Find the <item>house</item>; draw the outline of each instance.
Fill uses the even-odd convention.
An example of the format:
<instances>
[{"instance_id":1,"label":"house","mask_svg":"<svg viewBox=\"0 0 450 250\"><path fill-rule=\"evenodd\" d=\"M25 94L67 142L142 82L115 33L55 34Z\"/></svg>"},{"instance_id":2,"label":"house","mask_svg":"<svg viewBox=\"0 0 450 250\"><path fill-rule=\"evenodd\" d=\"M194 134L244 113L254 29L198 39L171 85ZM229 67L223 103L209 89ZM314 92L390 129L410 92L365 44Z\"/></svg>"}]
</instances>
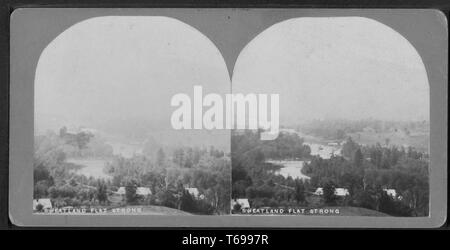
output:
<instances>
[{"instance_id":1,"label":"house","mask_svg":"<svg viewBox=\"0 0 450 250\"><path fill-rule=\"evenodd\" d=\"M33 211L35 211L37 210L37 206L40 204L44 210L52 209L52 205L51 200L47 198L42 198L44 199L34 199L33 202Z\"/></svg>"},{"instance_id":2,"label":"house","mask_svg":"<svg viewBox=\"0 0 450 250\"><path fill-rule=\"evenodd\" d=\"M151 195L152 193L150 189L151 188L145 187L137 187L136 189L136 193L137 195L146 196ZM124 187L119 187L119 189L114 193L120 195L125 195L126 193L126 188Z\"/></svg>"},{"instance_id":3,"label":"house","mask_svg":"<svg viewBox=\"0 0 450 250\"><path fill-rule=\"evenodd\" d=\"M394 198L397 196L396 191L395 189L388 189L384 188L383 191L384 191L390 196Z\"/></svg>"},{"instance_id":4,"label":"house","mask_svg":"<svg viewBox=\"0 0 450 250\"><path fill-rule=\"evenodd\" d=\"M235 205L238 204L241 206L241 209L246 209L250 208L249 202L248 199L244 198L238 198L240 199L236 199L232 200L231 205L231 209L233 210Z\"/></svg>"},{"instance_id":5,"label":"house","mask_svg":"<svg viewBox=\"0 0 450 250\"><path fill-rule=\"evenodd\" d=\"M384 188L383 191L394 199L401 200L402 200L403 197L397 194L396 190L394 189L390 189Z\"/></svg>"},{"instance_id":6,"label":"house","mask_svg":"<svg viewBox=\"0 0 450 250\"><path fill-rule=\"evenodd\" d=\"M121 195L125 195L126 194L126 190L125 187L119 187L119 189L114 193Z\"/></svg>"},{"instance_id":7,"label":"house","mask_svg":"<svg viewBox=\"0 0 450 250\"><path fill-rule=\"evenodd\" d=\"M349 195L349 191L347 189L343 188L335 188L334 194L337 196L343 197ZM319 187L320 188L317 188L315 192L312 194L320 196L323 195L323 188Z\"/></svg>"},{"instance_id":8,"label":"house","mask_svg":"<svg viewBox=\"0 0 450 250\"><path fill-rule=\"evenodd\" d=\"M340 197L347 196L349 195L349 193L348 189L342 188L335 188L335 190L334 194L337 196L342 196Z\"/></svg>"},{"instance_id":9,"label":"house","mask_svg":"<svg viewBox=\"0 0 450 250\"><path fill-rule=\"evenodd\" d=\"M186 191L195 198L197 199L201 198L200 194L197 188L192 188L188 187L184 189L186 190Z\"/></svg>"},{"instance_id":10,"label":"house","mask_svg":"<svg viewBox=\"0 0 450 250\"><path fill-rule=\"evenodd\" d=\"M151 188L145 187L139 187L136 189L136 193L137 195L146 196L151 195L152 193L150 189Z\"/></svg>"}]
</instances>

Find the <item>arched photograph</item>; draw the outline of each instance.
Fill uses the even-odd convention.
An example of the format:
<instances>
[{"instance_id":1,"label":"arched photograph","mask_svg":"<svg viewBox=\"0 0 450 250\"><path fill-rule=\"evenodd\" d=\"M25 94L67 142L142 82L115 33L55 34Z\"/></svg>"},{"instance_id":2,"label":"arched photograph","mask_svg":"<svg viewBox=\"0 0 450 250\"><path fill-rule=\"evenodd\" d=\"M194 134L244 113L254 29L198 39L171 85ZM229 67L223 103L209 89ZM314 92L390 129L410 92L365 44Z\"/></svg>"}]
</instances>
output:
<instances>
[{"instance_id":1,"label":"arched photograph","mask_svg":"<svg viewBox=\"0 0 450 250\"><path fill-rule=\"evenodd\" d=\"M252 39L239 54L233 71L232 86L233 93L275 93L279 95L279 133L276 139L268 141L259 140L260 130L241 129L233 131L231 142L232 162L232 212L238 214L340 215L345 216L429 216L429 156L430 122L429 85L426 69L421 57L411 43L395 30L373 19L350 17L324 17L294 18L274 24Z\"/></svg>"},{"instance_id":2,"label":"arched photograph","mask_svg":"<svg viewBox=\"0 0 450 250\"><path fill-rule=\"evenodd\" d=\"M35 133L33 210L37 213L81 214L85 213L106 214L183 215L201 214L216 215L229 213L231 170L229 155L229 130L174 129L171 124L171 118L174 108L171 104L171 98L179 93L192 93L194 85L201 85L205 91L223 94L229 91L229 79L225 63L219 51L209 39L190 25L169 17L108 16L88 19L72 26L56 37L43 51L38 61L35 78L34 117Z\"/></svg>"}]
</instances>

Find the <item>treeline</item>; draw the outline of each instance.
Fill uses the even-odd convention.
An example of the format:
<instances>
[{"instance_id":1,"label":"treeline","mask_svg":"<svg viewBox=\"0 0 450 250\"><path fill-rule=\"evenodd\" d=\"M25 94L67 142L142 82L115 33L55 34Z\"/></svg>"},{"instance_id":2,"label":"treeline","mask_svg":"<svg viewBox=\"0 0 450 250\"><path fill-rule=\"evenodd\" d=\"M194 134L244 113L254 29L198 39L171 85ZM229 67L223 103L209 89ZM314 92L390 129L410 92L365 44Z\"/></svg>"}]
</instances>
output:
<instances>
[{"instance_id":1,"label":"treeline","mask_svg":"<svg viewBox=\"0 0 450 250\"><path fill-rule=\"evenodd\" d=\"M335 156L330 159L323 159L315 156L309 164L304 164L303 173L311 177L310 184L314 188L328 185L349 189L349 195L342 204L352 206L358 206L371 209L398 216L427 216L429 203L429 188L428 159L424 153L418 152L411 148L383 147L379 145L365 146L358 145L350 137L343 146L343 157ZM386 194L386 189L395 190L396 196Z\"/></svg>"},{"instance_id":2,"label":"treeline","mask_svg":"<svg viewBox=\"0 0 450 250\"><path fill-rule=\"evenodd\" d=\"M82 132L72 135L68 135L63 132L57 134L51 131L45 133L47 134L35 136L34 150L37 157L36 161L41 161L54 159L56 158L48 154L57 154L61 157L68 158L107 158L113 156L113 147L106 143L105 139L86 132Z\"/></svg>"},{"instance_id":3,"label":"treeline","mask_svg":"<svg viewBox=\"0 0 450 250\"><path fill-rule=\"evenodd\" d=\"M306 134L317 136L329 140L344 140L350 133L362 132L367 129L368 129L376 133L389 132L401 130L408 134L412 131L429 131L429 121L410 121L406 122L400 121L384 121L371 119L357 120L333 119L331 120L315 120L302 124L296 128Z\"/></svg>"},{"instance_id":4,"label":"treeline","mask_svg":"<svg viewBox=\"0 0 450 250\"><path fill-rule=\"evenodd\" d=\"M131 158L126 158L115 156L109 151L96 150L92 142L96 137L91 137L82 148L72 146L71 142L54 133L49 133L35 138L34 183L34 198L50 198L54 206L59 207L71 206L75 207L82 206L141 205L161 205L199 214L217 214L229 212L230 204L230 158L223 152L212 147L208 149L187 147L179 148L167 153L161 148L154 152L146 152L150 154L136 155ZM83 167L66 161L69 156L85 157L96 156L105 158L107 163L103 171L112 178L98 179L77 174L75 171ZM125 203L114 201L115 194L120 187L126 187ZM145 197L137 194L137 187L147 187L151 190L151 194ZM199 195L193 195L186 191L186 187L197 188ZM82 152L93 152L88 154Z\"/></svg>"}]
</instances>

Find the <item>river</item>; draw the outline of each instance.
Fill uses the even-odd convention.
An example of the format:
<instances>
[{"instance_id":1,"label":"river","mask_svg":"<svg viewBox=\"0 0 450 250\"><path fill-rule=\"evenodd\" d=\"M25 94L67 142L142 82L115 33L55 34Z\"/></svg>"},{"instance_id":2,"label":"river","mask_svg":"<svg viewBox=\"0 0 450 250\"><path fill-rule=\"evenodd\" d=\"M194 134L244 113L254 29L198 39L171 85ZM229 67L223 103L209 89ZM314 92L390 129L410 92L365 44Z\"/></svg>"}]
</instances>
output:
<instances>
[{"instance_id":1,"label":"river","mask_svg":"<svg viewBox=\"0 0 450 250\"><path fill-rule=\"evenodd\" d=\"M290 176L294 179L310 180L309 179L311 178L301 173L304 163L304 161L298 161L292 160L294 161L284 160L270 160L265 162L277 165L279 165L283 166L283 167L279 169L274 171L274 174L281 175L286 178Z\"/></svg>"},{"instance_id":2,"label":"river","mask_svg":"<svg viewBox=\"0 0 450 250\"><path fill-rule=\"evenodd\" d=\"M304 144L309 146L311 150L311 155L315 155L319 156L323 159L330 159L332 155L340 155L341 153L341 147L339 146L332 146L320 144L312 143L304 143Z\"/></svg>"}]
</instances>

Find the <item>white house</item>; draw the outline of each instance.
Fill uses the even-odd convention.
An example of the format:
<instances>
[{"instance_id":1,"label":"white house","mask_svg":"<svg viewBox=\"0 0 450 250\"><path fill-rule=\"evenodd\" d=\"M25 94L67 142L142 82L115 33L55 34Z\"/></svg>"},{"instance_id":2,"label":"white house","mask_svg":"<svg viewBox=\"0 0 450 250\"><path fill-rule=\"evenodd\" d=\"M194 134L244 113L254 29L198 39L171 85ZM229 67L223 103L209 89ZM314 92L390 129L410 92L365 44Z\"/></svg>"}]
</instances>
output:
<instances>
[{"instance_id":1,"label":"white house","mask_svg":"<svg viewBox=\"0 0 450 250\"><path fill-rule=\"evenodd\" d=\"M349 195L349 191L347 189L343 188L335 188L334 194L337 196L345 196ZM314 193L314 195L318 195L319 196L323 195L323 189L324 188L320 187L319 188L318 187Z\"/></svg>"},{"instance_id":2,"label":"white house","mask_svg":"<svg viewBox=\"0 0 450 250\"><path fill-rule=\"evenodd\" d=\"M349 194L349 193L348 189L342 188L336 188L334 194L337 196L348 196Z\"/></svg>"},{"instance_id":3,"label":"white house","mask_svg":"<svg viewBox=\"0 0 450 250\"><path fill-rule=\"evenodd\" d=\"M383 191L390 196L395 199L402 200L403 197L397 194L396 190L394 189L390 189L384 188Z\"/></svg>"},{"instance_id":4,"label":"white house","mask_svg":"<svg viewBox=\"0 0 450 250\"><path fill-rule=\"evenodd\" d=\"M119 187L119 188L116 192L116 194L123 195L127 194L126 193L126 191L125 187Z\"/></svg>"},{"instance_id":5,"label":"white house","mask_svg":"<svg viewBox=\"0 0 450 250\"><path fill-rule=\"evenodd\" d=\"M151 188L145 187L137 187L136 192L137 195L146 196L151 195L152 193L150 189ZM119 188L116 193L117 194L121 195L125 195L126 193L126 188L124 187L119 187Z\"/></svg>"},{"instance_id":6,"label":"white house","mask_svg":"<svg viewBox=\"0 0 450 250\"><path fill-rule=\"evenodd\" d=\"M197 199L200 198L200 194L198 189L196 188L190 188L189 187L185 188L186 191L195 198Z\"/></svg>"},{"instance_id":7,"label":"white house","mask_svg":"<svg viewBox=\"0 0 450 250\"><path fill-rule=\"evenodd\" d=\"M145 196L151 195L152 193L150 189L151 188L145 187L138 187L136 191L137 196L138 195Z\"/></svg>"},{"instance_id":8,"label":"white house","mask_svg":"<svg viewBox=\"0 0 450 250\"><path fill-rule=\"evenodd\" d=\"M248 199L242 198L238 199L236 199L232 200L231 205L231 209L233 209L236 204L239 204L241 207L241 209L246 209L250 208L249 202Z\"/></svg>"},{"instance_id":9,"label":"white house","mask_svg":"<svg viewBox=\"0 0 450 250\"><path fill-rule=\"evenodd\" d=\"M42 205L44 210L50 209L52 208L52 204L50 199L46 198L42 198L44 199L34 199L33 202L33 211L36 211L37 209L38 204Z\"/></svg>"}]
</instances>

